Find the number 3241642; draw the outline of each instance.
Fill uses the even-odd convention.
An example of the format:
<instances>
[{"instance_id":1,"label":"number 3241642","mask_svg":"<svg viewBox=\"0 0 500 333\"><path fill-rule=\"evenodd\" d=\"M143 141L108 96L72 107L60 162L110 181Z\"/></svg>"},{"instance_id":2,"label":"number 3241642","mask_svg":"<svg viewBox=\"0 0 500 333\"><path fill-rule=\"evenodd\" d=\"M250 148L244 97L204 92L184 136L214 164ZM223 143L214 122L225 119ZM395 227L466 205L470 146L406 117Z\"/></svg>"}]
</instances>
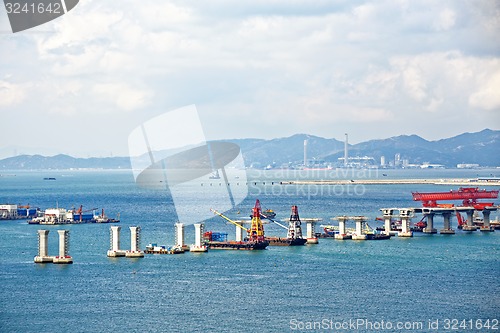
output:
<instances>
[{"instance_id":1,"label":"number 3241642","mask_svg":"<svg viewBox=\"0 0 500 333\"><path fill-rule=\"evenodd\" d=\"M444 319L444 329L447 330L499 330L499 319L494 319L490 320L490 319L485 320L479 319L475 320L471 319L467 320L449 319Z\"/></svg>"},{"instance_id":2,"label":"number 3241642","mask_svg":"<svg viewBox=\"0 0 500 333\"><path fill-rule=\"evenodd\" d=\"M47 13L56 14L62 14L62 7L60 2L57 2L45 4L41 2L39 3L33 3L27 4L29 3L20 4L22 3L12 2L13 3L7 2L9 3L4 3L8 14L32 13L34 14L38 13L39 14Z\"/></svg>"}]
</instances>

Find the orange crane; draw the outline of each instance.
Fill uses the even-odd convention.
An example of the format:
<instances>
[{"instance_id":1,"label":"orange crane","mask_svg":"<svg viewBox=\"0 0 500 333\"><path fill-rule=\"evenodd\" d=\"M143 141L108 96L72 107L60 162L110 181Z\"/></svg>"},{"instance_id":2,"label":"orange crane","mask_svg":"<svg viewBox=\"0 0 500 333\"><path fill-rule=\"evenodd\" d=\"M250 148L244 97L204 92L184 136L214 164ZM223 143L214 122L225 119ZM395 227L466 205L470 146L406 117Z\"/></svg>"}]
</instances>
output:
<instances>
[{"instance_id":1,"label":"orange crane","mask_svg":"<svg viewBox=\"0 0 500 333\"><path fill-rule=\"evenodd\" d=\"M438 200L462 200L462 205L466 207L473 207L477 210L482 210L486 207L490 207L495 204L492 202L478 202L477 199L494 199L498 198L499 192L498 190L488 190L476 188L459 188L459 190L451 190L448 192L427 192L429 193L412 192L413 200L416 201L422 201L423 207L435 207L450 208L455 206L452 204L438 204Z\"/></svg>"},{"instance_id":2,"label":"orange crane","mask_svg":"<svg viewBox=\"0 0 500 333\"><path fill-rule=\"evenodd\" d=\"M79 215L79 221L82 222L82 217L83 213L91 211L94 211L98 209L96 208L86 210L82 210L83 207L84 206L80 205L79 209L75 211L74 212L75 215Z\"/></svg>"}]
</instances>

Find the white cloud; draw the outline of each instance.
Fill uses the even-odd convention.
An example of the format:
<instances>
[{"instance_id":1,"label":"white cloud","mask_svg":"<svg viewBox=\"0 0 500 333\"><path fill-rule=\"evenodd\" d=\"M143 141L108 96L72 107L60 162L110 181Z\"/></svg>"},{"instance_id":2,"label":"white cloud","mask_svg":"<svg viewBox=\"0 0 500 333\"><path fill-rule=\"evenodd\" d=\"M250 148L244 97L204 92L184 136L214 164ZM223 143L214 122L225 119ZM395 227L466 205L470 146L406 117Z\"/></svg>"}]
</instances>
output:
<instances>
[{"instance_id":1,"label":"white cloud","mask_svg":"<svg viewBox=\"0 0 500 333\"><path fill-rule=\"evenodd\" d=\"M89 121L99 114L99 126L113 123L124 112L131 112L120 120L123 128L128 129L164 111L195 102L205 122L218 137L260 137L281 136L300 132L332 137L332 130L348 131L350 126L367 140L381 133L370 122L391 122L387 136L413 130L418 134L447 135L444 131L463 132L490 126L483 110L498 110L499 60L500 44L496 41L499 24L498 7L494 2L467 3L452 1L392 1L344 2L297 0L287 3L263 0L232 2L218 0L207 3L192 0L167 2L123 0L119 1L86 0L64 17L53 21L45 29L54 33L18 34L0 39L0 72L12 72L12 78L0 82L0 106L16 106L17 110L37 110L41 124L49 119L59 122L62 129L68 123ZM431 112L434 125L420 129L409 126ZM223 130L220 120L224 115L227 119ZM46 115L66 115L56 120Z\"/></svg>"},{"instance_id":2,"label":"white cloud","mask_svg":"<svg viewBox=\"0 0 500 333\"><path fill-rule=\"evenodd\" d=\"M469 104L473 107L481 108L482 109L491 111L496 110L498 113L500 110L500 63L497 66L497 71L490 74L489 78L485 82L481 82L478 90L473 93L469 98Z\"/></svg>"},{"instance_id":3,"label":"white cloud","mask_svg":"<svg viewBox=\"0 0 500 333\"><path fill-rule=\"evenodd\" d=\"M25 98L26 94L25 89L22 85L18 84L14 84L6 81L0 80L0 108L9 107L21 103Z\"/></svg>"},{"instance_id":4,"label":"white cloud","mask_svg":"<svg viewBox=\"0 0 500 333\"><path fill-rule=\"evenodd\" d=\"M94 86L93 93L99 96L104 100L110 101L117 107L122 110L129 111L142 108L148 105L152 96L152 92L131 87L122 83L107 83L103 84L98 84Z\"/></svg>"},{"instance_id":5,"label":"white cloud","mask_svg":"<svg viewBox=\"0 0 500 333\"><path fill-rule=\"evenodd\" d=\"M434 23L434 28L439 31L444 31L449 30L455 25L456 21L456 15L455 11L454 11L449 8L444 8L439 14Z\"/></svg>"}]
</instances>

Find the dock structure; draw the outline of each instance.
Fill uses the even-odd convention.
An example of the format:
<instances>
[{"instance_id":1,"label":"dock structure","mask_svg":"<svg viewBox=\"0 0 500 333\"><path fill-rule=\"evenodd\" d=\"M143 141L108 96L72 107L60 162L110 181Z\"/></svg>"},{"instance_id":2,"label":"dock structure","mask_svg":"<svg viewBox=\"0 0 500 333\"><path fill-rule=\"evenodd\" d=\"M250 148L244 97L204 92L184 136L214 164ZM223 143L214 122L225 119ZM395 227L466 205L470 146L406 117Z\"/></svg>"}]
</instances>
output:
<instances>
[{"instance_id":1,"label":"dock structure","mask_svg":"<svg viewBox=\"0 0 500 333\"><path fill-rule=\"evenodd\" d=\"M38 230L38 255L34 257L34 263L48 263L50 262L56 264L69 264L73 263L73 258L68 255L69 241L69 230L58 230L59 238L59 252L58 256L48 256L48 238L49 230Z\"/></svg>"},{"instance_id":2,"label":"dock structure","mask_svg":"<svg viewBox=\"0 0 500 333\"><path fill-rule=\"evenodd\" d=\"M190 245L190 252L206 252L208 251L208 247L206 245L202 244L202 238L204 226L204 224L200 223L196 223L195 225L194 223L195 231L195 244Z\"/></svg>"}]
</instances>

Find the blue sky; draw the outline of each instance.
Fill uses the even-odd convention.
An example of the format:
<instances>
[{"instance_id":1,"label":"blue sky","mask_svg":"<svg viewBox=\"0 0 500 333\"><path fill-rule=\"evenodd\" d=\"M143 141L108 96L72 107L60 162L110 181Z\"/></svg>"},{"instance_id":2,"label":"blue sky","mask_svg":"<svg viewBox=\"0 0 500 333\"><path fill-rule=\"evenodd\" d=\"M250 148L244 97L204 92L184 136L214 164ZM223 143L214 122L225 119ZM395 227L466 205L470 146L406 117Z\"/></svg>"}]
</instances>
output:
<instances>
[{"instance_id":1,"label":"blue sky","mask_svg":"<svg viewBox=\"0 0 500 333\"><path fill-rule=\"evenodd\" d=\"M0 136L0 157L24 153L64 153L76 156L92 156L127 155L127 137L134 128L151 118L186 105L196 104L207 139L242 138L272 138L304 133L342 140L346 131L352 143L404 134L416 134L430 140L491 128L500 129L500 4L496 1L237 1L81 0L78 6L63 17L25 32L11 34L5 8L0 8L0 113L2 117Z\"/></svg>"}]
</instances>

